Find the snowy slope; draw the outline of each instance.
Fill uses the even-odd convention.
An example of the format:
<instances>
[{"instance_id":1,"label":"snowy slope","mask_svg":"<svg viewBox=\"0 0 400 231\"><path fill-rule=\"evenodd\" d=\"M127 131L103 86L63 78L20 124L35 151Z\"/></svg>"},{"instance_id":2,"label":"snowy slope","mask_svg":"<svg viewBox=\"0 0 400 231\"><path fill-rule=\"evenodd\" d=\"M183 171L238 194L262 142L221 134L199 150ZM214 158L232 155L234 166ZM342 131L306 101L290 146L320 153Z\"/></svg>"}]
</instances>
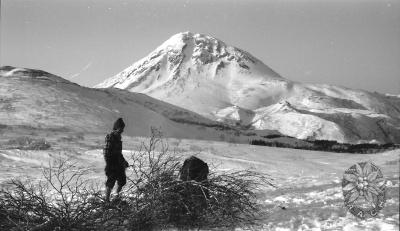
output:
<instances>
[{"instance_id":1,"label":"snowy slope","mask_svg":"<svg viewBox=\"0 0 400 231\"><path fill-rule=\"evenodd\" d=\"M243 50L230 46L221 41L210 36L185 32L174 35L146 57L138 61L115 76L108 79L96 86L98 88L119 88L146 94L150 96L187 109L213 120L239 125L257 130L271 129L276 130L283 134L303 139L323 139L336 140L340 142L391 142L400 143L400 97L335 86L319 84L302 84L285 79L259 60Z\"/></svg>"},{"instance_id":2,"label":"snowy slope","mask_svg":"<svg viewBox=\"0 0 400 231\"><path fill-rule=\"evenodd\" d=\"M399 161L400 149L378 154L359 154L333 153L294 149L278 148L197 140L175 139L168 139L171 148L176 145L182 158L195 154L208 163L212 171L233 171L243 169L251 169L267 174L272 177L277 188L269 188L260 194L260 201L264 202L265 209L271 213L266 220L264 228L259 230L338 230L361 231L367 230L374 231L378 230L382 231L399 230ZM376 218L364 220L357 219L345 209L341 183L344 171L354 164L370 160L380 168L387 182L386 202L384 208ZM50 160L57 157L55 150L38 151L28 150L0 150L0 188L2 182L15 177L21 177L29 175L32 179L40 179L42 166L47 166ZM79 166L88 170L91 179L97 179L100 185L104 185L104 162L101 149L82 149L68 143L62 153L73 158ZM129 146L133 148L122 151L125 157L130 162L130 156L140 150L140 145L144 140L147 145L148 141L137 137L124 137L124 147ZM84 143L89 141L87 135ZM130 167L127 175L130 176Z\"/></svg>"},{"instance_id":3,"label":"snowy slope","mask_svg":"<svg viewBox=\"0 0 400 231\"><path fill-rule=\"evenodd\" d=\"M114 121L119 117L123 117L127 125L125 133L131 136L147 136L152 126L161 129L166 137L175 137L199 139L219 139L219 135L230 136L225 132L213 129L217 123L192 112L152 98L143 94L130 92L117 89L95 89L83 87L59 77L43 71L23 68L6 67L0 67L0 133L2 128L24 128L29 127L51 131L77 131L87 133L104 133L110 130Z\"/></svg>"}]
</instances>

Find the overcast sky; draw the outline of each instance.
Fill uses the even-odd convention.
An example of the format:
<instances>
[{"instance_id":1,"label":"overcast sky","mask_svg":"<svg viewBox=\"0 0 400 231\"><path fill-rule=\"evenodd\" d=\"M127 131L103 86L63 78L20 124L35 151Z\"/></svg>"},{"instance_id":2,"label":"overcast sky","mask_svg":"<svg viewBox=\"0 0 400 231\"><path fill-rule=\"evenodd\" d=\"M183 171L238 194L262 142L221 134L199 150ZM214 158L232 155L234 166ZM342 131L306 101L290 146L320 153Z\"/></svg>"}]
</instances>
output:
<instances>
[{"instance_id":1,"label":"overcast sky","mask_svg":"<svg viewBox=\"0 0 400 231\"><path fill-rule=\"evenodd\" d=\"M249 52L286 78L301 82L334 84L348 87L395 94L400 94L400 0L196 0L111 0L1 0L1 29L0 66L7 65L40 69L56 74L85 86L92 86L114 75L149 53L164 41L178 32L188 31L210 35Z\"/></svg>"}]
</instances>

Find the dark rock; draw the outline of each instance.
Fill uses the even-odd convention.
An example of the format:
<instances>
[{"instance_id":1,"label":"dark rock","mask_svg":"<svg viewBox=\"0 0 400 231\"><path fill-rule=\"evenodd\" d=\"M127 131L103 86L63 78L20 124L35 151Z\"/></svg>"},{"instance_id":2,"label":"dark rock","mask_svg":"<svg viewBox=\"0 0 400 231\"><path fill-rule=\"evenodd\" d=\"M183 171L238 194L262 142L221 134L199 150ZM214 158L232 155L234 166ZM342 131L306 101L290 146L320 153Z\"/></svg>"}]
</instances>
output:
<instances>
[{"instance_id":1,"label":"dark rock","mask_svg":"<svg viewBox=\"0 0 400 231\"><path fill-rule=\"evenodd\" d=\"M183 165L180 170L180 179L184 181L194 180L198 182L204 181L207 180L207 177L209 173L209 168L207 164L208 163L206 163L200 159L194 156L191 156L185 160Z\"/></svg>"}]
</instances>

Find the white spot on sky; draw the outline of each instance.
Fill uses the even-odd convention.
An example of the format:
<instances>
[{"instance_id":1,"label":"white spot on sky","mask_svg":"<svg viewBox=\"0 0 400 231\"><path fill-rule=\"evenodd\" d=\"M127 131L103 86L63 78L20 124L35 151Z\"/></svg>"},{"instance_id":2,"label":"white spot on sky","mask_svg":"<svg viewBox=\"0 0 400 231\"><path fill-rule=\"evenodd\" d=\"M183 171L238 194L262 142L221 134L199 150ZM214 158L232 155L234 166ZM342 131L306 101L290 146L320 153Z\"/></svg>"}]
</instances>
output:
<instances>
[{"instance_id":1,"label":"white spot on sky","mask_svg":"<svg viewBox=\"0 0 400 231\"><path fill-rule=\"evenodd\" d=\"M387 3L387 7L391 7L393 5L391 3Z\"/></svg>"},{"instance_id":2,"label":"white spot on sky","mask_svg":"<svg viewBox=\"0 0 400 231\"><path fill-rule=\"evenodd\" d=\"M189 3L189 1L187 0L183 3L183 7L186 8Z\"/></svg>"},{"instance_id":3,"label":"white spot on sky","mask_svg":"<svg viewBox=\"0 0 400 231\"><path fill-rule=\"evenodd\" d=\"M92 65L92 61L89 62L89 63L82 68L82 70L77 73L70 76L70 79L73 79L81 75L81 73L87 70Z\"/></svg>"}]
</instances>

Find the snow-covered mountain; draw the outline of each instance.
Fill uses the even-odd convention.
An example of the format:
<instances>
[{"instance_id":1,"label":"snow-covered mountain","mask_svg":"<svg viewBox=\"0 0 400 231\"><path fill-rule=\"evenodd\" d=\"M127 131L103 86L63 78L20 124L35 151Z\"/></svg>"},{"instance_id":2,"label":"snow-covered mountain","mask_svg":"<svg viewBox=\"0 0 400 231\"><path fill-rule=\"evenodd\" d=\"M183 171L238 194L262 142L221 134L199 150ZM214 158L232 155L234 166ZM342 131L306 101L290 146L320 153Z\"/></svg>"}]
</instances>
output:
<instances>
[{"instance_id":1,"label":"snow-covered mountain","mask_svg":"<svg viewBox=\"0 0 400 231\"><path fill-rule=\"evenodd\" d=\"M3 129L8 130L26 129L46 131L71 131L89 133L104 133L109 132L115 120L122 116L126 123L125 134L132 136L148 136L151 127L160 128L166 137L219 140L221 135L228 139L233 131L216 130L219 124L200 115L139 93L134 93L118 89L96 89L83 87L55 75L39 70L6 66L0 68L0 134L4 133Z\"/></svg>"},{"instance_id":2,"label":"snow-covered mountain","mask_svg":"<svg viewBox=\"0 0 400 231\"><path fill-rule=\"evenodd\" d=\"M400 143L400 97L330 85L318 84L303 84L288 80L282 77L262 62L245 51L228 45L214 37L188 32L184 32L173 36L148 55L116 75L97 85L96 88L118 88L141 93L192 111L215 121L221 121L232 124L239 125L244 128L258 130L276 130L283 134L303 139L321 139L336 140L340 142L371 142L371 141Z\"/></svg>"}]
</instances>

